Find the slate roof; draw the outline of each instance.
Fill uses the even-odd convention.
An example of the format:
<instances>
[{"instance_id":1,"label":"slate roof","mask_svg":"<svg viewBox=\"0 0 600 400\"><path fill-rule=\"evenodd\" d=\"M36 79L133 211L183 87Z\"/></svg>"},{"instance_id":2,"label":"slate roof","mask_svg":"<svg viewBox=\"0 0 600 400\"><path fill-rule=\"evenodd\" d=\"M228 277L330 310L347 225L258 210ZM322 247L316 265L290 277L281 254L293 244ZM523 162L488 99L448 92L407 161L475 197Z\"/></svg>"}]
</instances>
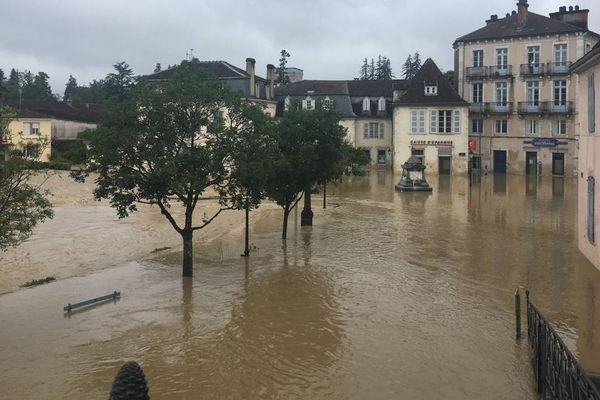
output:
<instances>
[{"instance_id":1,"label":"slate roof","mask_svg":"<svg viewBox=\"0 0 600 400\"><path fill-rule=\"evenodd\" d=\"M211 72L210 73L219 78L237 79L244 78L249 79L249 74L243 69L237 67L225 61L192 61L190 64L199 68L203 68ZM150 80L168 80L176 70L178 66L171 67L172 68L145 76ZM265 81L267 80L257 75L254 75L257 81Z\"/></svg>"},{"instance_id":2,"label":"slate roof","mask_svg":"<svg viewBox=\"0 0 600 400\"><path fill-rule=\"evenodd\" d=\"M392 98L394 88L401 90L406 88L408 85L408 80L403 80L396 79L392 80L356 80L348 81L347 80L351 97L378 97L382 96Z\"/></svg>"},{"instance_id":3,"label":"slate roof","mask_svg":"<svg viewBox=\"0 0 600 400\"><path fill-rule=\"evenodd\" d=\"M565 22L528 11L526 19L524 23L518 23L518 14L512 14L504 18L500 18L496 21L490 23L486 26L458 38L455 42L464 42L493 39L518 37L538 35L570 33L571 32L587 32L588 30ZM596 33L590 32L595 35L598 36Z\"/></svg>"},{"instance_id":4,"label":"slate roof","mask_svg":"<svg viewBox=\"0 0 600 400\"><path fill-rule=\"evenodd\" d=\"M349 91L347 81L339 80L304 80L281 86L275 88L275 96L306 96L309 91L315 92L313 94L317 96L326 95L349 95Z\"/></svg>"},{"instance_id":5,"label":"slate roof","mask_svg":"<svg viewBox=\"0 0 600 400\"><path fill-rule=\"evenodd\" d=\"M102 106L95 104L75 104L69 105L67 102L31 100L23 100L19 111L18 112L18 117L23 118L33 118L56 119L89 123L100 123L102 111ZM19 108L18 104L14 104L13 108Z\"/></svg>"},{"instance_id":6,"label":"slate roof","mask_svg":"<svg viewBox=\"0 0 600 400\"><path fill-rule=\"evenodd\" d=\"M573 64L570 68L570 72L578 73L584 70L589 61L593 59L600 59L600 40L591 50Z\"/></svg>"},{"instance_id":7,"label":"slate roof","mask_svg":"<svg viewBox=\"0 0 600 400\"><path fill-rule=\"evenodd\" d=\"M406 93L394 104L403 105L452 105L465 106L469 104L457 93L444 76L432 59L428 58L423 64L421 68L409 82ZM437 95L433 96L425 96L425 83L437 83Z\"/></svg>"}]
</instances>

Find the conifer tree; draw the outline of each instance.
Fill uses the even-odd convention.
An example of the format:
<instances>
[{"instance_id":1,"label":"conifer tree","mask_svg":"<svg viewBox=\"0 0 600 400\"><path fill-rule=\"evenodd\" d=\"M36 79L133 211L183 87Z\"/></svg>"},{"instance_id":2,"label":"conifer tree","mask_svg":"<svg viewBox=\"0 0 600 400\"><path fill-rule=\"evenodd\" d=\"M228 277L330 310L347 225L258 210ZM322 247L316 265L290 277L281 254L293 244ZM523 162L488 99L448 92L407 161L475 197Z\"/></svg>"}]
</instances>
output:
<instances>
[{"instance_id":1,"label":"conifer tree","mask_svg":"<svg viewBox=\"0 0 600 400\"><path fill-rule=\"evenodd\" d=\"M77 90L78 88L76 79L71 75L69 75L68 81L65 88L63 99L66 101L73 101L76 95Z\"/></svg>"}]
</instances>

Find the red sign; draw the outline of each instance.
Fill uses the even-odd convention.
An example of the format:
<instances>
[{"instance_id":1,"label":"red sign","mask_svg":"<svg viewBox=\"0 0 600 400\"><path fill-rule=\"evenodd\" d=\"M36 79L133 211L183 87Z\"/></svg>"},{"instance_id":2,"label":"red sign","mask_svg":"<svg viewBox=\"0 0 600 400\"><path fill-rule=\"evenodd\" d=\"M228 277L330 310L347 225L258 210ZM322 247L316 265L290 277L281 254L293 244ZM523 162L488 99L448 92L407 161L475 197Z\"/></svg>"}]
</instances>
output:
<instances>
[{"instance_id":1,"label":"red sign","mask_svg":"<svg viewBox=\"0 0 600 400\"><path fill-rule=\"evenodd\" d=\"M468 147L469 151L472 151L476 150L476 141L474 139L470 139L468 142Z\"/></svg>"}]
</instances>

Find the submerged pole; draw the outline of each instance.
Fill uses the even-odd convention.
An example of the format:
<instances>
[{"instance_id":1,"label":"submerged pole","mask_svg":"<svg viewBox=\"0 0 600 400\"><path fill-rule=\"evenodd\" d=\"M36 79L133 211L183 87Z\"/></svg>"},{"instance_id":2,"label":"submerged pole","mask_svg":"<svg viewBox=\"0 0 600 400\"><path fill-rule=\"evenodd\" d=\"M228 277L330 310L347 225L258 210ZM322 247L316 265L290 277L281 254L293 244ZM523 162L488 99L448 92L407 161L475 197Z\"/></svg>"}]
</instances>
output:
<instances>
[{"instance_id":1,"label":"submerged pole","mask_svg":"<svg viewBox=\"0 0 600 400\"><path fill-rule=\"evenodd\" d=\"M517 287L515 294L515 308L516 330L516 339L520 339L521 337L521 316L520 293L518 288Z\"/></svg>"},{"instance_id":2,"label":"submerged pole","mask_svg":"<svg viewBox=\"0 0 600 400\"><path fill-rule=\"evenodd\" d=\"M242 255L243 257L247 257L250 255L249 246L249 204L248 199L246 199L245 210L245 243L244 252Z\"/></svg>"},{"instance_id":3,"label":"submerged pole","mask_svg":"<svg viewBox=\"0 0 600 400\"><path fill-rule=\"evenodd\" d=\"M326 187L326 181L323 185L323 209L326 209L327 196Z\"/></svg>"}]
</instances>

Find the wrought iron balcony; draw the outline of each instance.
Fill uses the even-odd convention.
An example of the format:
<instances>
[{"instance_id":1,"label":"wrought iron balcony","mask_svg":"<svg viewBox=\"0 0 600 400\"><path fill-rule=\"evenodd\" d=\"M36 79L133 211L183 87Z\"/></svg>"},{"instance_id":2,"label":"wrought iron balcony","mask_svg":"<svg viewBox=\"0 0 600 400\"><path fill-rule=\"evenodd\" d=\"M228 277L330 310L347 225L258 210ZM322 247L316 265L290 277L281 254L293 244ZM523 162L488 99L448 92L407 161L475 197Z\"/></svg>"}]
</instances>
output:
<instances>
[{"instance_id":1,"label":"wrought iron balcony","mask_svg":"<svg viewBox=\"0 0 600 400\"><path fill-rule=\"evenodd\" d=\"M569 101L563 102L549 101L551 102L546 102L546 109L548 113L555 114L572 114L574 110L573 102Z\"/></svg>"},{"instance_id":2,"label":"wrought iron balcony","mask_svg":"<svg viewBox=\"0 0 600 400\"><path fill-rule=\"evenodd\" d=\"M488 77L493 79L494 78L502 78L511 77L512 75L512 65L508 65L500 66L496 65L498 66L492 66L488 67Z\"/></svg>"},{"instance_id":3,"label":"wrought iron balcony","mask_svg":"<svg viewBox=\"0 0 600 400\"><path fill-rule=\"evenodd\" d=\"M512 102L487 102L489 103L485 103L484 112L487 114L508 114L512 113Z\"/></svg>"},{"instance_id":4,"label":"wrought iron balcony","mask_svg":"<svg viewBox=\"0 0 600 400\"><path fill-rule=\"evenodd\" d=\"M487 67L467 67L466 70L466 77L469 79L482 79L486 77L487 77Z\"/></svg>"},{"instance_id":5,"label":"wrought iron balcony","mask_svg":"<svg viewBox=\"0 0 600 400\"><path fill-rule=\"evenodd\" d=\"M483 103L470 103L469 107L469 111L472 113L482 113L484 110L485 112L485 104Z\"/></svg>"},{"instance_id":6,"label":"wrought iron balcony","mask_svg":"<svg viewBox=\"0 0 600 400\"><path fill-rule=\"evenodd\" d=\"M543 75L545 72L545 65L542 63L531 63L527 64L521 64L520 67L520 75L523 76L536 76Z\"/></svg>"},{"instance_id":7,"label":"wrought iron balcony","mask_svg":"<svg viewBox=\"0 0 600 400\"><path fill-rule=\"evenodd\" d=\"M518 105L518 113L521 114L540 114L544 113L546 109L545 104L546 103L542 102L536 101L538 102L519 102Z\"/></svg>"},{"instance_id":8,"label":"wrought iron balcony","mask_svg":"<svg viewBox=\"0 0 600 400\"><path fill-rule=\"evenodd\" d=\"M547 73L551 75L565 75L569 74L569 69L572 63L573 62L567 61L563 61L565 62L553 62L547 63Z\"/></svg>"}]
</instances>

